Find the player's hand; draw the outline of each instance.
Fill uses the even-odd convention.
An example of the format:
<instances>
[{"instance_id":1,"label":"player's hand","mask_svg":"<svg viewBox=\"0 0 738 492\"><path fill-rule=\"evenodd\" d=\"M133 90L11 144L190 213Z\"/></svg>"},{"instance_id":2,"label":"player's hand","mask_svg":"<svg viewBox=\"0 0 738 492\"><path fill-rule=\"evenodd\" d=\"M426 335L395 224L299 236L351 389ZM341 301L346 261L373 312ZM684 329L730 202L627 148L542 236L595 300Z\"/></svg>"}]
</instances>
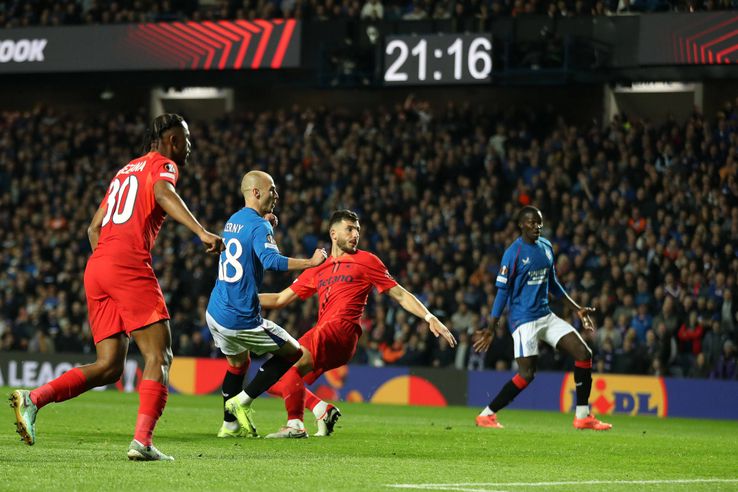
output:
<instances>
[{"instance_id":1,"label":"player's hand","mask_svg":"<svg viewBox=\"0 0 738 492\"><path fill-rule=\"evenodd\" d=\"M447 341L452 348L456 346L457 342L453 335L443 323L437 318L434 315L429 322L429 326L430 330L435 336L437 339L441 335Z\"/></svg>"},{"instance_id":2,"label":"player's hand","mask_svg":"<svg viewBox=\"0 0 738 492\"><path fill-rule=\"evenodd\" d=\"M584 307L577 311L577 314L580 319L585 330L595 332L595 326L589 314L594 312L597 310L592 307Z\"/></svg>"},{"instance_id":3,"label":"player's hand","mask_svg":"<svg viewBox=\"0 0 738 492\"><path fill-rule=\"evenodd\" d=\"M218 254L224 249L222 238L219 236L211 233L207 231L203 231L199 236L200 239L206 247L206 253L211 253Z\"/></svg>"},{"instance_id":4,"label":"player's hand","mask_svg":"<svg viewBox=\"0 0 738 492\"><path fill-rule=\"evenodd\" d=\"M320 265L327 260L327 251L323 248L319 248L315 250L315 251L311 259L310 258L311 267L315 267Z\"/></svg>"},{"instance_id":5,"label":"player's hand","mask_svg":"<svg viewBox=\"0 0 738 492\"><path fill-rule=\"evenodd\" d=\"M273 213L268 213L264 215L264 219L265 219L270 222L270 223L273 228L277 227L279 223L278 217Z\"/></svg>"},{"instance_id":6,"label":"player's hand","mask_svg":"<svg viewBox=\"0 0 738 492\"><path fill-rule=\"evenodd\" d=\"M486 352L489 348L491 344L493 334L491 329L480 329L475 332L473 337L474 341L473 345L473 349L477 352Z\"/></svg>"}]
</instances>

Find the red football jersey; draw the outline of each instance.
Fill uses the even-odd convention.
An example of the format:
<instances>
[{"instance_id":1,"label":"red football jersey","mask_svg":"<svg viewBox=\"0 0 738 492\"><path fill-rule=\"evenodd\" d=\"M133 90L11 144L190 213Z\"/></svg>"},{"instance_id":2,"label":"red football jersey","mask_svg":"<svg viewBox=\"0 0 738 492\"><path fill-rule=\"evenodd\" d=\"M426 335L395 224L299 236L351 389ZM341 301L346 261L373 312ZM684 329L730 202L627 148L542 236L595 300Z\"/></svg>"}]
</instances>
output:
<instances>
[{"instance_id":1,"label":"red football jersey","mask_svg":"<svg viewBox=\"0 0 738 492\"><path fill-rule=\"evenodd\" d=\"M330 257L320 266L305 270L290 287L301 299L305 299L317 292L319 297L318 323L329 320L340 320L358 324L363 312L370 291L373 286L381 293L397 285L385 266L379 258L368 252L359 250L354 254L346 254L338 258Z\"/></svg>"},{"instance_id":2,"label":"red football jersey","mask_svg":"<svg viewBox=\"0 0 738 492\"><path fill-rule=\"evenodd\" d=\"M161 179L176 185L178 177L178 169L175 163L157 152L151 152L131 161L115 175L101 204L106 210L97 247L92 257L113 256L118 263L151 261L151 250L157 235L165 218L165 213L154 198L154 184Z\"/></svg>"}]
</instances>

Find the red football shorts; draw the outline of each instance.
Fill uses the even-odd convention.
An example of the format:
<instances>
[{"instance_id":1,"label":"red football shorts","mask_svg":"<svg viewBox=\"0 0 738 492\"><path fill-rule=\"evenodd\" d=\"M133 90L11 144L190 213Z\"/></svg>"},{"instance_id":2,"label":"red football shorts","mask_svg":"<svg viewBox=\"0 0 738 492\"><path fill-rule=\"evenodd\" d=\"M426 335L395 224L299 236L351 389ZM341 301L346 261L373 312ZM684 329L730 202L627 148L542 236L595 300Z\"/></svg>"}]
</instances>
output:
<instances>
[{"instance_id":1,"label":"red football shorts","mask_svg":"<svg viewBox=\"0 0 738 492\"><path fill-rule=\"evenodd\" d=\"M84 280L91 330L95 343L122 332L129 336L132 331L152 324L170 318L162 292L154 272L150 265L143 263L133 266L112 264L112 258L102 257L89 260L85 272Z\"/></svg>"},{"instance_id":2,"label":"red football shorts","mask_svg":"<svg viewBox=\"0 0 738 492\"><path fill-rule=\"evenodd\" d=\"M301 345L310 352L313 358L314 369L302 378L308 384L312 384L324 372L347 364L352 358L355 353L361 333L361 327L353 323L342 321L330 321L316 325L307 332L298 340Z\"/></svg>"}]
</instances>

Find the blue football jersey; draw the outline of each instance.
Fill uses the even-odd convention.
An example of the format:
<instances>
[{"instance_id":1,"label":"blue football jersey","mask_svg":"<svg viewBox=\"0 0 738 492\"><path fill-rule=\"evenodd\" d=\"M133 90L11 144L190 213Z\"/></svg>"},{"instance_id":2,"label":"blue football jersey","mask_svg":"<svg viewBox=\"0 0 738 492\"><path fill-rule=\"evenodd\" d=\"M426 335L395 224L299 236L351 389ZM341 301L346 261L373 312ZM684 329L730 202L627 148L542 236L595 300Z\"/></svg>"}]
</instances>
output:
<instances>
[{"instance_id":1,"label":"blue football jersey","mask_svg":"<svg viewBox=\"0 0 738 492\"><path fill-rule=\"evenodd\" d=\"M500 270L496 279L496 285L498 290L491 316L499 318L505 306L509 305L509 315L510 331L513 332L520 325L537 319L550 313L548 295L550 287L554 295L560 295L564 292L556 276L554 264L554 257L552 245L547 239L541 237L533 244L526 243L520 236L505 250Z\"/></svg>"},{"instance_id":2,"label":"blue football jersey","mask_svg":"<svg viewBox=\"0 0 738 492\"><path fill-rule=\"evenodd\" d=\"M265 270L287 271L288 258L281 255L275 241L271 224L253 209L246 207L232 215L225 225L222 236L225 248L220 254L218 278L210 297L207 311L218 324L229 329L248 329L256 327L262 323L261 308L258 298L258 293L261 287Z\"/></svg>"}]
</instances>

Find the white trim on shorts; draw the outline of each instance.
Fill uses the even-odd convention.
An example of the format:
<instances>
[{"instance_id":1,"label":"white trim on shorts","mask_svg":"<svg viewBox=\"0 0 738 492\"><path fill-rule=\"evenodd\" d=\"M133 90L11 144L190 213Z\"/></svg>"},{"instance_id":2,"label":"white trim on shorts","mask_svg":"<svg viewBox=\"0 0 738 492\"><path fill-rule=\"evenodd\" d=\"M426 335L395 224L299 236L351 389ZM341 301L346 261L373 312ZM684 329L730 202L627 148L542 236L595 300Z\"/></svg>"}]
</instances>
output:
<instances>
[{"instance_id":1,"label":"white trim on shorts","mask_svg":"<svg viewBox=\"0 0 738 492\"><path fill-rule=\"evenodd\" d=\"M227 356L237 355L249 351L257 355L276 351L287 342L295 347L299 349L299 343L289 333L272 321L264 319L261 325L248 329L235 330L226 328L221 325L206 311L206 320L216 346Z\"/></svg>"},{"instance_id":2,"label":"white trim on shorts","mask_svg":"<svg viewBox=\"0 0 738 492\"><path fill-rule=\"evenodd\" d=\"M569 333L574 333L581 338L577 331L568 323L554 314L549 312L549 314L532 321L520 325L512 334L514 345L514 358L538 356L538 342L541 340L555 348L561 338Z\"/></svg>"}]
</instances>

